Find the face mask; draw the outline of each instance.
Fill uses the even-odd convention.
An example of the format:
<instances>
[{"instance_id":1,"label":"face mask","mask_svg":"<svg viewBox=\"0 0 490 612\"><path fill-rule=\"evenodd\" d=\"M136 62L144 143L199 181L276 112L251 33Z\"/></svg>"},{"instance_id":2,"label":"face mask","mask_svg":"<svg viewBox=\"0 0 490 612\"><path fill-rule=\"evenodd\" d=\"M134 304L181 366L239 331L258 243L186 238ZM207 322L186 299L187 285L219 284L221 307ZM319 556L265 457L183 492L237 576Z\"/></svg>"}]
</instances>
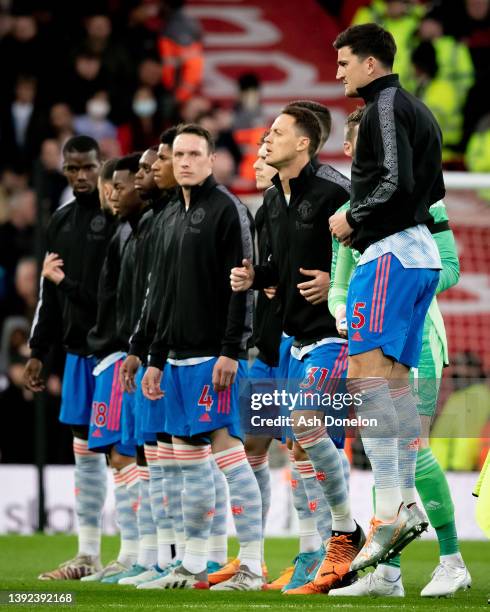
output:
<instances>
[{"instance_id":1,"label":"face mask","mask_svg":"<svg viewBox=\"0 0 490 612\"><path fill-rule=\"evenodd\" d=\"M88 102L87 107L87 111L90 116L95 119L103 119L109 114L110 110L110 106L108 102L104 100L93 99Z\"/></svg>"},{"instance_id":2,"label":"face mask","mask_svg":"<svg viewBox=\"0 0 490 612\"><path fill-rule=\"evenodd\" d=\"M141 99L133 101L133 110L136 115L140 117L148 117L152 116L155 112L157 108L157 104L155 99Z\"/></svg>"}]
</instances>

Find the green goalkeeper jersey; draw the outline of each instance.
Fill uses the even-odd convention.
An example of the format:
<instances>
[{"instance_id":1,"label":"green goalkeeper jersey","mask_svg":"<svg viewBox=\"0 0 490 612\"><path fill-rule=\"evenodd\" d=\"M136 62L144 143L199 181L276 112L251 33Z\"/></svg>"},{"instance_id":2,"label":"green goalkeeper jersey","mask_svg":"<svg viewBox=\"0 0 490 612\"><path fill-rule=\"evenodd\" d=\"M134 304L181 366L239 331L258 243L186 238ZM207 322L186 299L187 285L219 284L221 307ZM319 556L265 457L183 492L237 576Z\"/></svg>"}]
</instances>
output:
<instances>
[{"instance_id":1,"label":"green goalkeeper jersey","mask_svg":"<svg viewBox=\"0 0 490 612\"><path fill-rule=\"evenodd\" d=\"M459 276L459 262L453 233L447 225L448 219L446 208L442 200L437 202L430 207L430 212L434 220L435 228L433 236L437 244L443 266L436 291L436 295L457 283ZM338 306L346 304L347 292L351 276L360 258L360 252L343 246L336 238L332 238L332 257L331 278L328 299L329 312L334 316ZM448 365L448 353L447 338L443 319L435 296L427 313L426 325L432 325L443 347L444 353L444 363ZM349 209L350 203L348 202L338 209L342 211Z\"/></svg>"}]
</instances>

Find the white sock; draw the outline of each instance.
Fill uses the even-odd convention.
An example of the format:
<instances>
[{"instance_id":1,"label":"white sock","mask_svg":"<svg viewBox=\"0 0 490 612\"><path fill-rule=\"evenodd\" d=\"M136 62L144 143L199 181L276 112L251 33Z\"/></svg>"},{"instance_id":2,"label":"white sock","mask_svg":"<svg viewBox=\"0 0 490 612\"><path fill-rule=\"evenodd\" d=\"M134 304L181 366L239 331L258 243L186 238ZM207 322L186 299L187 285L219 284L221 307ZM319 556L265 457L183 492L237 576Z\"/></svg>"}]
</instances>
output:
<instances>
[{"instance_id":1,"label":"white sock","mask_svg":"<svg viewBox=\"0 0 490 612\"><path fill-rule=\"evenodd\" d=\"M400 568L399 568L384 564L377 565L375 572L376 574L389 581L396 581L401 576L401 572Z\"/></svg>"},{"instance_id":2,"label":"white sock","mask_svg":"<svg viewBox=\"0 0 490 612\"><path fill-rule=\"evenodd\" d=\"M316 551L321 547L322 541L321 537L318 532L316 526L316 522L314 518L305 518L303 519L299 519L299 530L300 552L312 552Z\"/></svg>"},{"instance_id":3,"label":"white sock","mask_svg":"<svg viewBox=\"0 0 490 612\"><path fill-rule=\"evenodd\" d=\"M157 562L157 553L158 549L157 538L156 534L154 535L144 535L140 537L138 551L137 564L142 566L148 569L154 566Z\"/></svg>"},{"instance_id":4,"label":"white sock","mask_svg":"<svg viewBox=\"0 0 490 612\"><path fill-rule=\"evenodd\" d=\"M218 535L210 536L208 540L208 560L214 562L224 565L227 561L227 535L225 534L223 535Z\"/></svg>"},{"instance_id":5,"label":"white sock","mask_svg":"<svg viewBox=\"0 0 490 612\"><path fill-rule=\"evenodd\" d=\"M262 577L262 570L261 561L262 551L261 542L254 541L247 543L242 543L240 547L239 560L240 558L240 564L247 566L251 572Z\"/></svg>"},{"instance_id":6,"label":"white sock","mask_svg":"<svg viewBox=\"0 0 490 612\"><path fill-rule=\"evenodd\" d=\"M461 553L457 552L452 554L446 555L440 555L440 562L455 567L462 567L465 565Z\"/></svg>"},{"instance_id":7,"label":"white sock","mask_svg":"<svg viewBox=\"0 0 490 612\"><path fill-rule=\"evenodd\" d=\"M138 540L121 540L119 553L117 559L121 563L129 567L135 563L138 555L138 547L139 543Z\"/></svg>"},{"instance_id":8,"label":"white sock","mask_svg":"<svg viewBox=\"0 0 490 612\"><path fill-rule=\"evenodd\" d=\"M175 542L176 550L175 560L179 560L182 561L184 557L185 553L186 546L185 545L185 536L183 532L175 532L176 544Z\"/></svg>"},{"instance_id":9,"label":"white sock","mask_svg":"<svg viewBox=\"0 0 490 612\"><path fill-rule=\"evenodd\" d=\"M376 497L376 516L379 520L387 522L392 521L397 515L402 499L400 489L399 487L389 487L391 488L376 489L375 493Z\"/></svg>"},{"instance_id":10,"label":"white sock","mask_svg":"<svg viewBox=\"0 0 490 612\"><path fill-rule=\"evenodd\" d=\"M172 553L171 546L175 541L175 537L173 529L157 529L157 537L158 549L157 560L158 566L162 569L166 567L172 560Z\"/></svg>"},{"instance_id":11,"label":"white sock","mask_svg":"<svg viewBox=\"0 0 490 612\"><path fill-rule=\"evenodd\" d=\"M82 526L78 530L78 542L79 548L78 555L87 555L99 557L100 555L101 529L97 527Z\"/></svg>"},{"instance_id":12,"label":"white sock","mask_svg":"<svg viewBox=\"0 0 490 612\"><path fill-rule=\"evenodd\" d=\"M208 554L207 549L207 540L203 540L196 538L189 538L186 540L185 553L182 562L183 567L191 573L196 574L205 571L207 566L207 558Z\"/></svg>"},{"instance_id":13,"label":"white sock","mask_svg":"<svg viewBox=\"0 0 490 612\"><path fill-rule=\"evenodd\" d=\"M411 488L407 488L401 487L401 489L400 489L403 502L407 507L412 504L416 503L417 501L416 489L415 487Z\"/></svg>"}]
</instances>

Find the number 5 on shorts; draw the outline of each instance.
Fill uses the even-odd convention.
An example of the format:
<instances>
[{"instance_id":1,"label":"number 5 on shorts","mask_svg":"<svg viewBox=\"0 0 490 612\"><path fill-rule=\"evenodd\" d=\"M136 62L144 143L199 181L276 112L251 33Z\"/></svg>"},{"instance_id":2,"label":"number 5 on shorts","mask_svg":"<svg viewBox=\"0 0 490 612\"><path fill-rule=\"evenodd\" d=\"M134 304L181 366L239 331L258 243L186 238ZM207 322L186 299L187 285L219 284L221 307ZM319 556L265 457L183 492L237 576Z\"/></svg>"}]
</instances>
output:
<instances>
[{"instance_id":1,"label":"number 5 on shorts","mask_svg":"<svg viewBox=\"0 0 490 612\"><path fill-rule=\"evenodd\" d=\"M354 329L361 329L365 324L365 315L360 311L366 307L366 302L358 302L354 305L352 317L353 319L351 326ZM355 318L358 321L354 321Z\"/></svg>"}]
</instances>

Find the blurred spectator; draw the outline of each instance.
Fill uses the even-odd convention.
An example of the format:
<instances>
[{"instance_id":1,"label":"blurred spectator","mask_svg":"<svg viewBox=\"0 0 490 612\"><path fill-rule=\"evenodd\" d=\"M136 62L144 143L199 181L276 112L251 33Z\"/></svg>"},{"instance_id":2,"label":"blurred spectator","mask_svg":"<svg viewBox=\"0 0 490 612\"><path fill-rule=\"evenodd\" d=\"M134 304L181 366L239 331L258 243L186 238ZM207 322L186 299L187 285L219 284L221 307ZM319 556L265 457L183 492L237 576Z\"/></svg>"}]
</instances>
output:
<instances>
[{"instance_id":1,"label":"blurred spectator","mask_svg":"<svg viewBox=\"0 0 490 612\"><path fill-rule=\"evenodd\" d=\"M411 74L410 56L414 46L414 36L426 9L414 0L374 0L366 7L360 7L354 15L352 25L374 22L391 32L397 45L397 51L393 71L399 74L402 85L407 88Z\"/></svg>"},{"instance_id":2,"label":"blurred spectator","mask_svg":"<svg viewBox=\"0 0 490 612\"><path fill-rule=\"evenodd\" d=\"M260 126L264 124L264 118L260 96L260 82L258 76L254 73L243 73L238 79L238 87L239 91L238 100L234 110L235 114L233 124L233 129L245 129Z\"/></svg>"},{"instance_id":3,"label":"blurred spectator","mask_svg":"<svg viewBox=\"0 0 490 612\"><path fill-rule=\"evenodd\" d=\"M49 136L56 139L61 148L68 139L75 135L74 118L73 114L69 106L66 103L60 102L54 104L51 108L49 114Z\"/></svg>"},{"instance_id":4,"label":"blurred spectator","mask_svg":"<svg viewBox=\"0 0 490 612\"><path fill-rule=\"evenodd\" d=\"M1 119L0 130L2 137L2 145L0 155L3 165L8 164L17 171L30 171L33 159L37 156L42 138L44 134L44 124L42 114L36 104L37 83L35 78L31 76L19 76L16 82L14 97L13 101L6 108Z\"/></svg>"},{"instance_id":5,"label":"blurred spectator","mask_svg":"<svg viewBox=\"0 0 490 612\"><path fill-rule=\"evenodd\" d=\"M118 130L118 139L121 145L121 150L124 155L134 151L144 151L158 142L159 135L162 131L163 125L158 107L158 103L151 89L147 87L140 87L136 91L133 97L132 106L132 116L130 121L127 125L121 126Z\"/></svg>"},{"instance_id":6,"label":"blurred spectator","mask_svg":"<svg viewBox=\"0 0 490 612\"><path fill-rule=\"evenodd\" d=\"M199 89L202 83L204 63L202 41L202 32L199 24L185 13L184 6L186 0L163 0L161 12L164 24L158 43L159 52L163 64L162 81L166 90L172 93L178 103L182 103L192 97Z\"/></svg>"},{"instance_id":7,"label":"blurred spectator","mask_svg":"<svg viewBox=\"0 0 490 612\"><path fill-rule=\"evenodd\" d=\"M87 101L97 92L105 87L106 78L102 71L102 66L100 58L92 52L86 51L81 51L75 55L73 67L64 92L68 104L75 114L82 114L85 110Z\"/></svg>"},{"instance_id":8,"label":"blurred spectator","mask_svg":"<svg viewBox=\"0 0 490 612\"><path fill-rule=\"evenodd\" d=\"M117 131L115 125L107 119L111 109L108 92L104 90L99 90L87 101L86 108L86 114L76 117L74 121L74 126L77 133L92 137L97 141L108 138L112 139L117 137Z\"/></svg>"},{"instance_id":9,"label":"blurred spectator","mask_svg":"<svg viewBox=\"0 0 490 612\"><path fill-rule=\"evenodd\" d=\"M481 118L477 125L476 129L472 134L469 140L465 156L465 163L468 170L472 172L490 173L490 113ZM478 190L479 196L490 201L490 189Z\"/></svg>"},{"instance_id":10,"label":"blurred spectator","mask_svg":"<svg viewBox=\"0 0 490 612\"><path fill-rule=\"evenodd\" d=\"M46 227L50 217L54 211L58 208L62 194L68 184L61 170L62 161L61 156L61 147L59 142L54 139L46 139L42 144L40 158L35 161L32 180L38 199L38 219L42 228Z\"/></svg>"},{"instance_id":11,"label":"blurred spectator","mask_svg":"<svg viewBox=\"0 0 490 612\"><path fill-rule=\"evenodd\" d=\"M38 271L36 259L32 257L26 257L20 259L17 265L15 273L15 288L17 295L20 299L20 306L17 312L22 314L31 322L33 318L37 304L38 291Z\"/></svg>"},{"instance_id":12,"label":"blurred spectator","mask_svg":"<svg viewBox=\"0 0 490 612\"><path fill-rule=\"evenodd\" d=\"M203 96L194 96L181 105L180 112L180 117L183 123L194 123L197 121L198 117L205 113L210 112L212 108L212 102Z\"/></svg>"},{"instance_id":13,"label":"blurred spectator","mask_svg":"<svg viewBox=\"0 0 490 612\"><path fill-rule=\"evenodd\" d=\"M197 117L196 122L209 131L215 141L216 147L216 151L221 153L226 152L231 159L232 170L236 173L242 158L241 150L234 138L231 128L232 127L233 115L228 111L219 107L215 107L211 111L203 113Z\"/></svg>"},{"instance_id":14,"label":"blurred spectator","mask_svg":"<svg viewBox=\"0 0 490 612\"><path fill-rule=\"evenodd\" d=\"M454 150L460 142L463 119L460 101L457 89L451 81L442 77L439 69L434 47L430 41L423 41L412 53L412 64L414 69L415 85L415 93L429 108L436 118L443 133L443 162L454 160L456 156Z\"/></svg>"},{"instance_id":15,"label":"blurred spectator","mask_svg":"<svg viewBox=\"0 0 490 612\"><path fill-rule=\"evenodd\" d=\"M430 13L421 21L418 34L421 41L430 41L434 47L438 66L438 77L450 81L456 90L461 108L464 104L469 90L474 83L474 69L472 59L467 46L459 42L452 36L446 34L443 27L443 21L436 18L438 14L434 12Z\"/></svg>"},{"instance_id":16,"label":"blurred spectator","mask_svg":"<svg viewBox=\"0 0 490 612\"><path fill-rule=\"evenodd\" d=\"M81 47L100 60L101 70L105 76L104 87L111 92L112 117L117 123L125 119L129 110L127 102L127 85L134 80L134 66L132 58L128 54L124 46L116 41L112 35L112 26L110 18L103 14L95 14L86 18L85 23L86 34Z\"/></svg>"},{"instance_id":17,"label":"blurred spectator","mask_svg":"<svg viewBox=\"0 0 490 612\"><path fill-rule=\"evenodd\" d=\"M31 14L13 16L11 20L11 27L9 33L0 42L0 64L2 68L2 88L4 95L11 96L18 74L33 74L39 77L45 75L48 68L48 59L45 46L43 45L39 35L37 22Z\"/></svg>"},{"instance_id":18,"label":"blurred spectator","mask_svg":"<svg viewBox=\"0 0 490 612\"><path fill-rule=\"evenodd\" d=\"M490 387L486 378L480 357L469 350L454 356L451 368L451 375L453 382L454 390L443 406L439 415L436 419L431 434L431 447L443 470L457 470L468 471L476 469L479 463L481 442L480 438L483 434L490 418Z\"/></svg>"},{"instance_id":19,"label":"blurred spectator","mask_svg":"<svg viewBox=\"0 0 490 612\"><path fill-rule=\"evenodd\" d=\"M128 32L125 38L131 56L139 63L145 58L153 54L157 49L157 45L158 33L161 29L162 24L160 16L160 9L158 0L152 1L141 2L131 9L128 16Z\"/></svg>"}]
</instances>

